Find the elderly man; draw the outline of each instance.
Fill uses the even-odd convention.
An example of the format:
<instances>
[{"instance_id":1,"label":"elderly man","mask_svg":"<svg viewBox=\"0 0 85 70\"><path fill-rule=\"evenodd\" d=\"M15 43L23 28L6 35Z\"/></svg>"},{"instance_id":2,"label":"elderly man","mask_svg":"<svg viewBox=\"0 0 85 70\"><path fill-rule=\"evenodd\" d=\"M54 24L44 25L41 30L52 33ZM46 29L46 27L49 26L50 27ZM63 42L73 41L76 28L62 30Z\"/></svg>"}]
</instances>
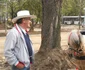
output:
<instances>
[{"instance_id":1,"label":"elderly man","mask_svg":"<svg viewBox=\"0 0 85 70\"><path fill-rule=\"evenodd\" d=\"M16 23L16 25L8 32L5 43L5 56L9 64L12 65L12 70L30 70L30 64L33 63L33 51L30 39L28 34L27 33L27 29L30 27L31 19L32 18L36 17L32 15L31 16L28 10L21 10L23 11L19 11L17 14L17 17L13 18L12 21L14 23Z\"/></svg>"}]
</instances>

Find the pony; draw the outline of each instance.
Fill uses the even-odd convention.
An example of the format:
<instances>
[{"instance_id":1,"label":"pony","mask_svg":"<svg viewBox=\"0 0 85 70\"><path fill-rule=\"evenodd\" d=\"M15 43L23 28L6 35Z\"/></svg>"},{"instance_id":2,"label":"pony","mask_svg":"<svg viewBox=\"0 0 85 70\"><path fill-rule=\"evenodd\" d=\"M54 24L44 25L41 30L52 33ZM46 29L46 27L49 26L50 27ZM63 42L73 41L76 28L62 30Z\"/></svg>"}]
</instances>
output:
<instances>
[{"instance_id":1,"label":"pony","mask_svg":"<svg viewBox=\"0 0 85 70\"><path fill-rule=\"evenodd\" d=\"M76 67L80 70L84 70L85 68L85 31L83 30L72 30L69 35L68 38L68 44L69 56L73 58L72 59L73 65L74 63Z\"/></svg>"}]
</instances>

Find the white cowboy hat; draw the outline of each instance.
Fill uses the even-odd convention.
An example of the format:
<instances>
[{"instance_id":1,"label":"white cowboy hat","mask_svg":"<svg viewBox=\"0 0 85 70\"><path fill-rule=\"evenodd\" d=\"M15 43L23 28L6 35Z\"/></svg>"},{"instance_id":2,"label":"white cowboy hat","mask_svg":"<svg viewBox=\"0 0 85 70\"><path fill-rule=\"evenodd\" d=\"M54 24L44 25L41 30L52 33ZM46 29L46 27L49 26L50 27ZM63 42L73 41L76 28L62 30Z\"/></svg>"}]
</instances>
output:
<instances>
[{"instance_id":1,"label":"white cowboy hat","mask_svg":"<svg viewBox=\"0 0 85 70\"><path fill-rule=\"evenodd\" d=\"M27 10L24 10L17 12L17 17L13 18L12 21L14 24L18 19L28 17L32 18L36 18L36 16L34 15L30 15L30 12Z\"/></svg>"}]
</instances>

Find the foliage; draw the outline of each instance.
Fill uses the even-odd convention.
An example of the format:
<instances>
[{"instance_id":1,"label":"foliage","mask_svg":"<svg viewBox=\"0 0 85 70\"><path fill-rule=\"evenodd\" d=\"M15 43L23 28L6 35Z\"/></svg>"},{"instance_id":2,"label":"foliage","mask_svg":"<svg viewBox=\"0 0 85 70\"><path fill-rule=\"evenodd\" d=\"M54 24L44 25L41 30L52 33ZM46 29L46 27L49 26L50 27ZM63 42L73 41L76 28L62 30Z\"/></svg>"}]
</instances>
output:
<instances>
[{"instance_id":1,"label":"foliage","mask_svg":"<svg viewBox=\"0 0 85 70\"><path fill-rule=\"evenodd\" d=\"M41 21L41 1L39 0L23 0L25 1L21 0L17 0L15 1L13 0L12 2L12 0L8 2L9 4L9 10L8 8L9 12L9 13L11 17L12 18L16 16L17 11L22 10L29 10L31 14L33 14L37 16L37 21Z\"/></svg>"},{"instance_id":2,"label":"foliage","mask_svg":"<svg viewBox=\"0 0 85 70\"><path fill-rule=\"evenodd\" d=\"M85 5L84 6L85 0L63 0L62 7L62 15L68 15L66 16L71 15L75 15L73 16L79 15L80 11L80 5L81 7L81 14L83 15L84 14L84 10L83 9Z\"/></svg>"},{"instance_id":3,"label":"foliage","mask_svg":"<svg viewBox=\"0 0 85 70\"><path fill-rule=\"evenodd\" d=\"M41 7L41 1L39 0L27 0L26 3L25 3L23 8L26 9L30 10L31 14L33 14L37 16L37 21L41 21L41 11L42 7L41 9L42 5Z\"/></svg>"},{"instance_id":4,"label":"foliage","mask_svg":"<svg viewBox=\"0 0 85 70\"><path fill-rule=\"evenodd\" d=\"M37 21L41 21L42 17L41 19L42 15L42 9L41 0L0 0L0 1L4 1L6 3L7 1L8 5L8 13L11 18L15 17L17 12L17 11L26 9L29 10L30 10L31 14L33 14L37 16L36 22ZM81 5L81 15L84 15L84 10L83 9L85 6L84 2L85 4L85 0L63 0L62 7L62 15L68 15L66 16L71 15L69 16L74 15L74 16L77 15L78 17L80 10L80 3ZM0 9L2 7L3 10L5 11L5 8L3 7L1 5L0 3ZM81 3L79 2L82 1ZM2 12L3 12L3 11L2 10Z\"/></svg>"}]
</instances>

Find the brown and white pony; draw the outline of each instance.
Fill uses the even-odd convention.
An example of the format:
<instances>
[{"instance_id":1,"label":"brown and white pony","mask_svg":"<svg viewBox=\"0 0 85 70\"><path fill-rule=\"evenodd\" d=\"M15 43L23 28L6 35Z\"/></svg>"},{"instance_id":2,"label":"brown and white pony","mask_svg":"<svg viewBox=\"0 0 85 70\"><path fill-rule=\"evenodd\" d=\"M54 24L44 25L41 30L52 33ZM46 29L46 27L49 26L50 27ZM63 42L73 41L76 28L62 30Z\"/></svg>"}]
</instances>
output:
<instances>
[{"instance_id":1,"label":"brown and white pony","mask_svg":"<svg viewBox=\"0 0 85 70\"><path fill-rule=\"evenodd\" d=\"M79 70L85 70L85 31L76 30L72 30L69 35L68 39L68 43L70 54L70 55L73 59L72 62L77 66Z\"/></svg>"}]
</instances>

